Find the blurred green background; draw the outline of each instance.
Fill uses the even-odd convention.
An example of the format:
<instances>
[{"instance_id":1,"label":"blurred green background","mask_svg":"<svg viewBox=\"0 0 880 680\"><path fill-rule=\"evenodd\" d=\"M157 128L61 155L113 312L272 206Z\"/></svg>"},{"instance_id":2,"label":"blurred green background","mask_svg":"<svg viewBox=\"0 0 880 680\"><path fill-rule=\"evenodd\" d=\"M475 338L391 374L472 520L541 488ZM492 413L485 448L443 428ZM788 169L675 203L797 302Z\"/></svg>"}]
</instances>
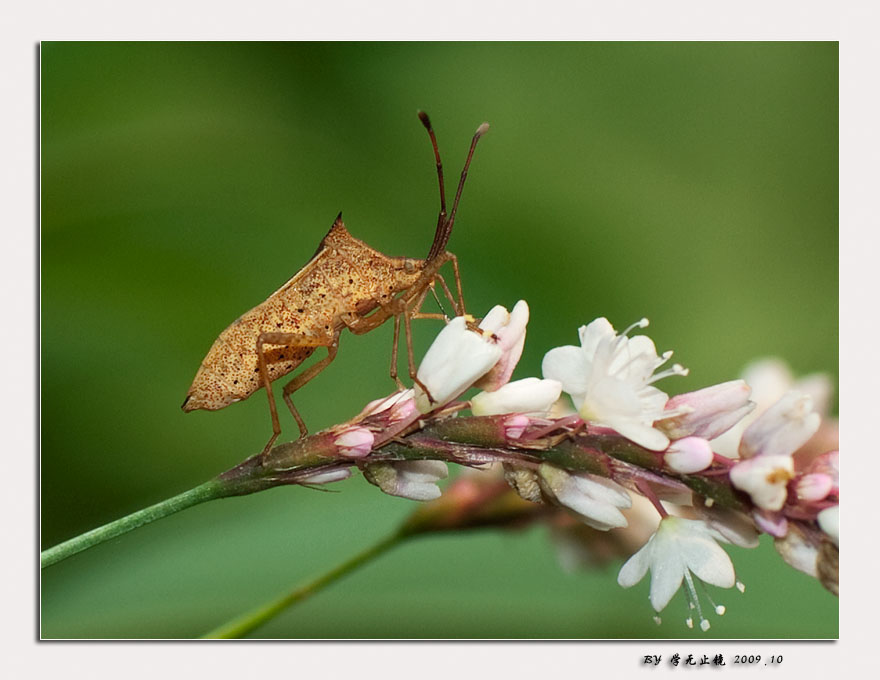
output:
<instances>
[{"instance_id":1,"label":"blurred green background","mask_svg":"<svg viewBox=\"0 0 880 680\"><path fill-rule=\"evenodd\" d=\"M435 170L427 137L414 113L421 107L432 115L450 185L455 184L473 130L486 119L493 127L478 149L449 248L459 256L468 306L477 314L524 297L532 307L528 342L515 378L539 374L542 355L553 346L577 342L577 326L604 315L619 329L645 315L659 350L672 348L691 375L660 383L671 394L733 378L755 356L780 355L798 372L837 372L838 254L837 203L838 51L836 43L452 44L43 43L41 51L42 277L41 537L43 548L196 485L260 449L271 431L264 394L219 412L181 413L179 405L209 344L228 323L272 292L306 262L340 209L351 233L390 255L426 256L438 208ZM647 581L625 592L615 582L617 568L571 574L562 572L542 528L516 533L485 532L426 538L394 551L258 631L275 637L837 637L838 601L815 581L785 565L765 539L758 551L729 548L747 593L719 592L729 611L705 634L684 628L685 602L679 593L656 627L647 600ZM337 563L389 533L415 504L383 495L358 477L337 485L337 495L290 487L197 507L72 558L42 573L42 634L46 637L185 637L198 635ZM343 335L338 360L297 395L297 404L313 431L348 418L366 402L393 390L387 372L391 325L365 336ZM440 326L427 320L416 324L416 351L420 355ZM294 438L297 427L285 411L282 437Z\"/></svg>"}]
</instances>

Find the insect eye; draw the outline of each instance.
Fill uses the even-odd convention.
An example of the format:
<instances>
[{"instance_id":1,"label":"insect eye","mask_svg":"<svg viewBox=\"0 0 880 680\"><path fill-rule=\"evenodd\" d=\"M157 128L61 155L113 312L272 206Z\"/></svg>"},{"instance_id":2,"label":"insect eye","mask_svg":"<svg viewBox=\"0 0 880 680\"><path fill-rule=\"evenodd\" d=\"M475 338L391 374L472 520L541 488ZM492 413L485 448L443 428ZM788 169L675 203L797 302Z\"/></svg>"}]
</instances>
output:
<instances>
[{"instance_id":1,"label":"insect eye","mask_svg":"<svg viewBox=\"0 0 880 680\"><path fill-rule=\"evenodd\" d=\"M407 273L410 273L416 270L416 265L414 260L407 258L404 263L404 268Z\"/></svg>"}]
</instances>

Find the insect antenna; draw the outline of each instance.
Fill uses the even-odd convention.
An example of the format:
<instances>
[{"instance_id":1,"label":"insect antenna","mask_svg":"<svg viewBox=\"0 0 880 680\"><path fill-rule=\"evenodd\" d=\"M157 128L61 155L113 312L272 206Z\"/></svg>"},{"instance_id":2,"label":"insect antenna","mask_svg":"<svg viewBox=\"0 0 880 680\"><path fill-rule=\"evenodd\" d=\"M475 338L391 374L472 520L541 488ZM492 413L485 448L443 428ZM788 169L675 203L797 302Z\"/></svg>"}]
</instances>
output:
<instances>
[{"instance_id":1,"label":"insect antenna","mask_svg":"<svg viewBox=\"0 0 880 680\"><path fill-rule=\"evenodd\" d=\"M428 117L426 113L419 111L419 118L428 131L431 138L437 164L441 198L441 209L433 243L426 260L430 261L444 252L452 230L460 199L469 168L477 143L482 135L489 130L489 124L485 122L479 126L472 139L468 155L459 182L451 212L447 218L446 213L442 166L435 136Z\"/></svg>"},{"instance_id":2,"label":"insect antenna","mask_svg":"<svg viewBox=\"0 0 880 680\"><path fill-rule=\"evenodd\" d=\"M428 116L424 111L417 111L419 118L429 134L435 157L437 171L439 184L440 202L440 210L438 218L438 222L435 233L435 243L442 233L442 228L447 216L446 210L445 187L442 163L435 134Z\"/></svg>"}]
</instances>

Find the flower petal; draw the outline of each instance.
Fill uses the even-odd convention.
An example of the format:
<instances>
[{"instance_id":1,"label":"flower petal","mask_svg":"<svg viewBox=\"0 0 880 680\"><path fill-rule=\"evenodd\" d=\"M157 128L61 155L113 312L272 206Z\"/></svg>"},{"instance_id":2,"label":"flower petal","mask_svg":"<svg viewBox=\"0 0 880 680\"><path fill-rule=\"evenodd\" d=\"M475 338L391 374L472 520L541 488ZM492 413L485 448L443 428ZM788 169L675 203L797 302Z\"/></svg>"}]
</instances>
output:
<instances>
[{"instance_id":1,"label":"flower petal","mask_svg":"<svg viewBox=\"0 0 880 680\"><path fill-rule=\"evenodd\" d=\"M735 582L735 572L732 562L726 552L711 538L702 538L692 537L686 541L680 541L680 554L685 566L704 582L720 587L727 588L732 587Z\"/></svg>"},{"instance_id":2,"label":"flower petal","mask_svg":"<svg viewBox=\"0 0 880 680\"><path fill-rule=\"evenodd\" d=\"M653 428L634 421L622 419L613 419L605 423L605 424L615 430L623 436L635 443L647 449L655 451L664 451L669 445L669 440L664 434Z\"/></svg>"},{"instance_id":3,"label":"flower petal","mask_svg":"<svg viewBox=\"0 0 880 680\"><path fill-rule=\"evenodd\" d=\"M618 584L625 588L631 587L641 581L651 566L652 539L626 561L622 567L618 575Z\"/></svg>"},{"instance_id":4,"label":"flower petal","mask_svg":"<svg viewBox=\"0 0 880 680\"><path fill-rule=\"evenodd\" d=\"M598 501L606 503L621 508L632 508L632 499L624 487L610 479L596 475L583 474L585 475L572 475L572 480L579 491L590 496Z\"/></svg>"},{"instance_id":5,"label":"flower petal","mask_svg":"<svg viewBox=\"0 0 880 680\"><path fill-rule=\"evenodd\" d=\"M599 345L603 340L607 341L615 338L615 332L613 327L605 317L601 317L596 319L589 324L579 328L579 336L582 351L589 357L595 355Z\"/></svg>"},{"instance_id":6,"label":"flower petal","mask_svg":"<svg viewBox=\"0 0 880 680\"><path fill-rule=\"evenodd\" d=\"M491 342L478 333L468 329L464 317L457 317L448 323L435 339L425 356L418 370L417 377L428 389L434 401L432 402L417 383L415 390L416 404L421 413L427 413L457 396L492 368L502 355L502 350L495 342Z\"/></svg>"},{"instance_id":7,"label":"flower petal","mask_svg":"<svg viewBox=\"0 0 880 680\"><path fill-rule=\"evenodd\" d=\"M669 602L681 586L685 568L678 555L670 554L663 563L656 563L651 566L651 582L649 599L655 611L660 612Z\"/></svg>"},{"instance_id":8,"label":"flower petal","mask_svg":"<svg viewBox=\"0 0 880 680\"><path fill-rule=\"evenodd\" d=\"M527 413L539 415L546 414L559 397L561 392L562 386L560 382L550 379L543 380L532 377L508 383L495 391L487 392L481 392L471 399L471 409L474 415L478 416L511 413Z\"/></svg>"},{"instance_id":9,"label":"flower petal","mask_svg":"<svg viewBox=\"0 0 880 680\"><path fill-rule=\"evenodd\" d=\"M554 348L545 354L542 363L542 374L544 378L556 380L561 383L564 391L572 395L584 394L587 390L587 378L583 356L580 348L570 345Z\"/></svg>"},{"instance_id":10,"label":"flower petal","mask_svg":"<svg viewBox=\"0 0 880 680\"><path fill-rule=\"evenodd\" d=\"M404 476L414 482L428 482L432 483L448 477L448 467L446 463L442 461L432 460L407 460L393 463L399 475Z\"/></svg>"}]
</instances>

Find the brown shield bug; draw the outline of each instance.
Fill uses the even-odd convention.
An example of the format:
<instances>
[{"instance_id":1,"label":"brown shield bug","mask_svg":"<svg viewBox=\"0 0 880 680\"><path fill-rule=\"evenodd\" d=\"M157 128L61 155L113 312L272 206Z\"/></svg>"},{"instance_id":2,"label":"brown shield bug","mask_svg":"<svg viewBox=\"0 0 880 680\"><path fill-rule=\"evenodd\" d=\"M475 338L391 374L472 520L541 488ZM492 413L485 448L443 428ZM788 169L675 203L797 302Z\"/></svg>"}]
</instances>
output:
<instances>
[{"instance_id":1,"label":"brown shield bug","mask_svg":"<svg viewBox=\"0 0 880 680\"><path fill-rule=\"evenodd\" d=\"M262 453L268 452L281 430L271 383L294 370L320 347L327 347L327 356L299 373L283 387L283 397L299 427L301 437L308 433L305 423L291 400L291 394L309 382L335 358L343 328L357 335L368 332L394 317L391 375L397 382L397 355L401 318L404 325L410 377L416 381L410 326L412 318L446 318L441 314L424 314L419 311L427 294L438 282L458 315L465 314L457 257L445 249L452 230L466 177L478 140L488 129L488 123L481 124L473 136L451 210L447 216L443 171L436 138L427 114L419 112L419 117L429 134L435 156L440 192L440 210L433 242L426 259L386 256L349 234L339 214L310 261L277 291L235 321L220 334L204 358L181 408L187 412L199 409L216 410L245 399L262 387L266 387L273 432ZM455 279L457 302L438 270L450 261Z\"/></svg>"}]
</instances>

